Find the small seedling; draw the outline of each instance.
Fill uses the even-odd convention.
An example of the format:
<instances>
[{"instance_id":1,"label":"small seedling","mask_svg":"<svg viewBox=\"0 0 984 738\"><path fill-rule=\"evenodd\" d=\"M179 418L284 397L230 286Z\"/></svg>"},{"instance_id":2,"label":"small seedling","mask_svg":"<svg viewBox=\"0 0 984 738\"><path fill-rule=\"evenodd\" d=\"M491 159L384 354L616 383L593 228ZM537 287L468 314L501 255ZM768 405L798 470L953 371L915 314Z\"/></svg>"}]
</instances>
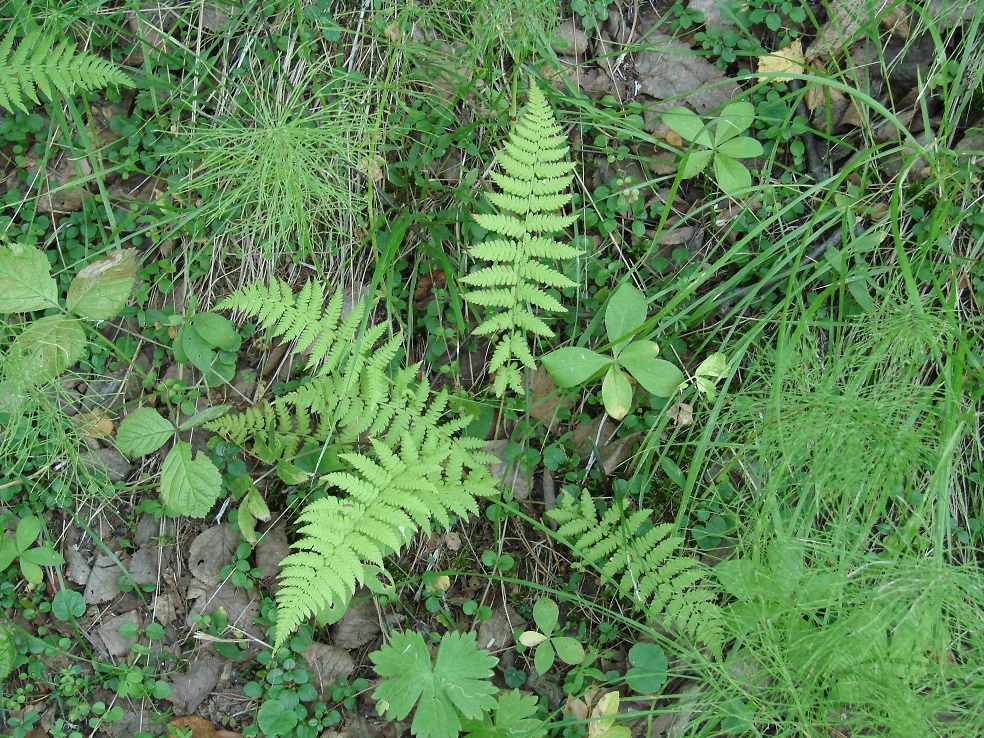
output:
<instances>
[{"instance_id":1,"label":"small seedling","mask_svg":"<svg viewBox=\"0 0 984 738\"><path fill-rule=\"evenodd\" d=\"M606 309L605 323L612 354L608 356L582 347L567 347L552 352L543 358L543 364L559 387L566 388L580 385L604 373L602 399L606 410L611 417L617 420L624 418L631 408L633 392L628 374L651 394L661 397L671 397L685 379L680 369L669 362L658 358L659 348L654 341L634 338L642 329L647 317L647 302L645 296L633 286L624 284L613 294Z\"/></svg>"},{"instance_id":2,"label":"small seedling","mask_svg":"<svg viewBox=\"0 0 984 738\"><path fill-rule=\"evenodd\" d=\"M578 640L572 637L554 634L562 632L558 629L559 607L551 598L540 598L533 607L533 619L540 631L526 631L520 635L519 641L526 647L535 648L533 661L537 672L542 675L547 673L552 667L556 658L570 665L580 664L584 657L584 649Z\"/></svg>"},{"instance_id":3,"label":"small seedling","mask_svg":"<svg viewBox=\"0 0 984 738\"><path fill-rule=\"evenodd\" d=\"M50 546L34 547L41 529L41 522L36 516L28 516L20 519L14 537L5 537L0 544L0 571L4 571L17 560L25 580L34 585L40 584L43 579L42 566L61 566L65 559Z\"/></svg>"}]
</instances>

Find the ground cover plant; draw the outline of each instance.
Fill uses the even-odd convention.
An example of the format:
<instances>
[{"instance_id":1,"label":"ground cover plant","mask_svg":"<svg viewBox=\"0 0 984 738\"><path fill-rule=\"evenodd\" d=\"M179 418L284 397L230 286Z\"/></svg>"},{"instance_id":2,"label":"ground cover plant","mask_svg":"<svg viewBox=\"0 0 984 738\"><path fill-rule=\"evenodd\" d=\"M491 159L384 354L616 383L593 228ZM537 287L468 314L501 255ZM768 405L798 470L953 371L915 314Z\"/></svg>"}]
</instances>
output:
<instances>
[{"instance_id":1,"label":"ground cover plant","mask_svg":"<svg viewBox=\"0 0 984 738\"><path fill-rule=\"evenodd\" d=\"M427 0L418 3L228 0L175 3L28 1L2 4L0 94L0 526L0 735L16 738L413 735L626 738L633 736L967 736L984 734L984 558L981 319L984 231L984 8L946 0L684 2Z\"/></svg>"}]
</instances>

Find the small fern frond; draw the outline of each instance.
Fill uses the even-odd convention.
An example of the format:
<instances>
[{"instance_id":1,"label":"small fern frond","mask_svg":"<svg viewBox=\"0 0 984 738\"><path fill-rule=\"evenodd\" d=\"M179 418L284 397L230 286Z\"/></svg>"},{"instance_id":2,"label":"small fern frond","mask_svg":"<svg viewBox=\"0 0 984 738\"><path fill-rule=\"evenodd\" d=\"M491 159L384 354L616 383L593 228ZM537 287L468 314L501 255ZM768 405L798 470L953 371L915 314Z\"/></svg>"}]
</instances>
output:
<instances>
[{"instance_id":1,"label":"small fern frond","mask_svg":"<svg viewBox=\"0 0 984 738\"><path fill-rule=\"evenodd\" d=\"M50 100L55 100L59 94L70 98L78 92L98 89L111 85L133 87L133 81L113 63L87 52L76 52L76 43L65 40L55 43L55 39L39 30L24 36L14 49L16 34L11 28L0 42L0 106L11 112L18 110L28 112L27 101L40 105L39 91Z\"/></svg>"},{"instance_id":2,"label":"small fern frond","mask_svg":"<svg viewBox=\"0 0 984 738\"><path fill-rule=\"evenodd\" d=\"M498 341L489 370L495 373L494 391L500 396L510 389L522 393L522 368L535 368L527 337L553 337L552 332L537 312L565 312L563 305L545 290L575 287L575 283L546 262L577 257L581 251L552 238L550 234L561 232L573 223L575 217L558 214L571 200L569 188L573 178L573 164L564 160L568 152L566 138L542 92L535 85L530 88L528 106L496 157L502 171L492 172L491 177L501 191L489 193L488 199L501 212L494 214L475 214L476 224L500 237L472 247L468 252L473 259L493 263L462 278L465 284L479 289L466 292L463 298L475 305L500 311L488 311L475 334L491 336L505 334ZM525 342L520 350L518 340Z\"/></svg>"},{"instance_id":3,"label":"small fern frond","mask_svg":"<svg viewBox=\"0 0 984 738\"><path fill-rule=\"evenodd\" d=\"M634 602L639 609L653 619L661 616L692 640L701 642L716 656L720 657L724 644L723 614L716 601L716 593L706 584L706 569L691 557L676 555L684 542L672 524L651 525L652 510L643 509L626 516L620 508L613 505L600 515L589 493L585 490L579 499L568 494L559 507L547 513L560 524L556 535L564 539L581 560L581 565L594 567L603 579L614 585L619 593Z\"/></svg>"}]
</instances>

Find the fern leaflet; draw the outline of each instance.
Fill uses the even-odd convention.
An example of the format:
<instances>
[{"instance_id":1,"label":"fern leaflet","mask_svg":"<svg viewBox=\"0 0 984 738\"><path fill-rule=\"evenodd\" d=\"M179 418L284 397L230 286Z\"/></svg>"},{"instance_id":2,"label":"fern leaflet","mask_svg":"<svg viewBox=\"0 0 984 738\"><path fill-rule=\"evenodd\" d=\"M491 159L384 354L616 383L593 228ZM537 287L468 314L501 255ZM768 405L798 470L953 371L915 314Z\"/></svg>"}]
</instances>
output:
<instances>
[{"instance_id":1,"label":"fern leaflet","mask_svg":"<svg viewBox=\"0 0 984 738\"><path fill-rule=\"evenodd\" d=\"M557 532L580 558L583 564L597 568L603 580L613 584L620 594L630 599L652 620L662 616L693 640L701 642L719 658L723 649L723 614L716 602L716 593L703 582L706 572L699 562L688 557L673 555L684 542L672 524L651 525L652 510L642 509L627 515L618 505L612 505L599 517L597 507L586 490L579 499L570 494L565 496L560 507L547 513L561 525Z\"/></svg>"},{"instance_id":2,"label":"fern leaflet","mask_svg":"<svg viewBox=\"0 0 984 738\"><path fill-rule=\"evenodd\" d=\"M250 286L221 301L218 306L258 317L271 334L296 341L299 348L310 347L314 375L308 383L274 401L206 423L205 427L248 449L263 462L300 471L295 462L309 469L317 484L336 494L313 502L300 514L300 538L282 564L275 646L279 647L300 624L313 615L339 618L356 589L365 582L372 567L382 567L384 558L400 549L418 531L429 532L435 524L449 526L452 517L477 512L476 498L496 492L488 466L495 458L483 452L484 441L460 435L469 418L444 418L448 403L447 393L432 394L428 386L415 383L418 366L405 367L391 375L388 369L400 346L399 334L379 344L386 327L377 325L361 329L367 306L361 302L343 319L340 293L325 302L320 288L310 281L296 296L286 283L276 281L267 288Z\"/></svg>"},{"instance_id":3,"label":"fern leaflet","mask_svg":"<svg viewBox=\"0 0 984 738\"><path fill-rule=\"evenodd\" d=\"M545 289L577 287L576 283L542 261L574 258L583 252L553 238L550 234L563 230L573 223L574 217L555 213L570 203L573 165L563 160L568 150L565 138L543 93L534 85L530 89L528 106L497 158L503 172L492 172L491 176L502 192L488 192L489 201L501 211L497 214L475 214L477 224L501 238L473 246L468 252L474 259L493 263L464 277L462 281L475 289L463 295L472 304L500 311L488 313L475 334L493 336L502 334L493 352L488 370L495 373L494 390L500 397L509 388L519 393L523 392L521 368L535 369L535 361L526 336L548 338L555 335L536 311L565 312L565 307Z\"/></svg>"},{"instance_id":4,"label":"fern leaflet","mask_svg":"<svg viewBox=\"0 0 984 738\"><path fill-rule=\"evenodd\" d=\"M28 112L26 100L40 105L39 90L50 100L57 99L57 93L69 98L77 92L97 89L110 85L133 87L133 81L113 63L87 52L76 52L76 43L65 40L55 43L53 38L39 30L26 35L14 48L16 33L10 29L0 42L0 106L14 113L17 109Z\"/></svg>"}]
</instances>

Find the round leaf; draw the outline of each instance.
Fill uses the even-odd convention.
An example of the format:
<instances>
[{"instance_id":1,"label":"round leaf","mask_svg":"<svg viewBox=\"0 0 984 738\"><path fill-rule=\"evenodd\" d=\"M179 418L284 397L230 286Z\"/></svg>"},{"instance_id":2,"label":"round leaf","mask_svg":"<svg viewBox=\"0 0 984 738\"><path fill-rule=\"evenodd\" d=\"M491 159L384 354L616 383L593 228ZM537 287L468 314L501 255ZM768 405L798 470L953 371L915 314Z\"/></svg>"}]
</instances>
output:
<instances>
[{"instance_id":1,"label":"round leaf","mask_svg":"<svg viewBox=\"0 0 984 738\"><path fill-rule=\"evenodd\" d=\"M162 497L165 505L179 514L202 518L209 512L221 492L221 475L211 460L200 453L192 460L192 449L189 443L181 441L176 444L167 455L161 470L161 483Z\"/></svg>"},{"instance_id":2,"label":"round leaf","mask_svg":"<svg viewBox=\"0 0 984 738\"><path fill-rule=\"evenodd\" d=\"M552 639L552 643L556 652L558 657L564 662L571 665L580 664L584 659L585 653L583 647L577 639L571 637L561 636Z\"/></svg>"},{"instance_id":3,"label":"round leaf","mask_svg":"<svg viewBox=\"0 0 984 738\"><path fill-rule=\"evenodd\" d=\"M559 607L551 598L541 598L534 604L533 611L533 618L540 631L549 636L557 627L559 616Z\"/></svg>"},{"instance_id":4,"label":"round leaf","mask_svg":"<svg viewBox=\"0 0 984 738\"><path fill-rule=\"evenodd\" d=\"M121 422L117 432L116 445L121 452L136 456L143 456L154 452L161 448L174 434L174 426L156 410L151 408L138 408L127 415Z\"/></svg>"},{"instance_id":5,"label":"round leaf","mask_svg":"<svg viewBox=\"0 0 984 738\"><path fill-rule=\"evenodd\" d=\"M59 619L65 621L75 618L81 617L86 612L86 606L83 595L76 591L68 589L61 589L55 595L52 601L52 613Z\"/></svg>"},{"instance_id":6,"label":"round leaf","mask_svg":"<svg viewBox=\"0 0 984 738\"><path fill-rule=\"evenodd\" d=\"M619 356L619 362L639 383L645 390L659 397L671 397L685 378L683 372L670 362L656 358L659 351L658 346L650 341L636 341L625 348Z\"/></svg>"},{"instance_id":7,"label":"round leaf","mask_svg":"<svg viewBox=\"0 0 984 738\"><path fill-rule=\"evenodd\" d=\"M663 650L655 643L637 643L629 650L628 659L632 667L626 672L626 680L630 688L638 694L647 695L656 694L666 682L667 677L668 661Z\"/></svg>"},{"instance_id":8,"label":"round leaf","mask_svg":"<svg viewBox=\"0 0 984 738\"><path fill-rule=\"evenodd\" d=\"M639 328L646 320L648 308L648 303L642 292L629 283L620 286L610 298L605 314L605 324L609 342L614 343ZM616 346L614 352L617 356L620 346ZM621 345L625 344L624 340Z\"/></svg>"},{"instance_id":9,"label":"round leaf","mask_svg":"<svg viewBox=\"0 0 984 738\"><path fill-rule=\"evenodd\" d=\"M298 717L291 705L279 700L266 700L257 713L257 722L263 733L269 736L282 736L291 734L298 723Z\"/></svg>"},{"instance_id":10,"label":"round leaf","mask_svg":"<svg viewBox=\"0 0 984 738\"><path fill-rule=\"evenodd\" d=\"M631 406L632 394L632 388L627 376L614 365L609 370L604 379L602 389L602 399L606 410L613 419L620 420L626 416Z\"/></svg>"},{"instance_id":11,"label":"round leaf","mask_svg":"<svg viewBox=\"0 0 984 738\"><path fill-rule=\"evenodd\" d=\"M588 349L579 347L569 347L556 350L542 357L542 363L559 387L568 388L582 384L612 364L611 359Z\"/></svg>"},{"instance_id":12,"label":"round leaf","mask_svg":"<svg viewBox=\"0 0 984 738\"><path fill-rule=\"evenodd\" d=\"M136 273L136 250L127 248L86 267L79 272L70 284L66 300L66 306L69 311L81 317L91 320L108 320L118 315L126 305L133 290Z\"/></svg>"},{"instance_id":13,"label":"round leaf","mask_svg":"<svg viewBox=\"0 0 984 738\"><path fill-rule=\"evenodd\" d=\"M57 283L50 275L50 265L44 253L35 247L18 244L14 244L9 247L0 247L0 312L12 313L17 312L27 312L57 306Z\"/></svg>"}]
</instances>

